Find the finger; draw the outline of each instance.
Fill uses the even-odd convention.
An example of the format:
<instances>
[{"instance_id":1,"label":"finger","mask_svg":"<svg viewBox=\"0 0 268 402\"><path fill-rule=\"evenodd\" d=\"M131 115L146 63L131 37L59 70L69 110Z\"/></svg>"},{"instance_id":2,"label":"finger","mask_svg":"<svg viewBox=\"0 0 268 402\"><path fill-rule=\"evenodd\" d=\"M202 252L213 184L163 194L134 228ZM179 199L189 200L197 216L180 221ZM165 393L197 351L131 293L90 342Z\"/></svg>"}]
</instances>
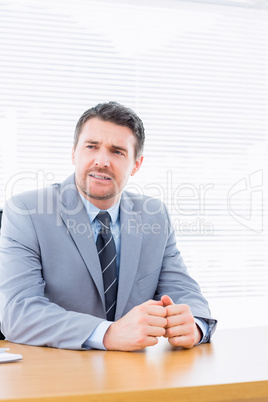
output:
<instances>
[{"instance_id":1,"label":"finger","mask_svg":"<svg viewBox=\"0 0 268 402\"><path fill-rule=\"evenodd\" d=\"M167 307L165 306L173 305L174 303L172 299L167 295L163 295L161 298L161 302L162 301L164 306Z\"/></svg>"},{"instance_id":2,"label":"finger","mask_svg":"<svg viewBox=\"0 0 268 402\"><path fill-rule=\"evenodd\" d=\"M169 337L170 338L183 336L187 335L187 331L185 329L182 325L177 325L179 326L175 326L168 328L166 328L165 333L165 337Z\"/></svg>"},{"instance_id":3,"label":"finger","mask_svg":"<svg viewBox=\"0 0 268 402\"><path fill-rule=\"evenodd\" d=\"M195 338L192 336L180 336L176 337L168 338L169 343L174 346L180 346L186 348L192 348L195 344Z\"/></svg>"},{"instance_id":4,"label":"finger","mask_svg":"<svg viewBox=\"0 0 268 402\"><path fill-rule=\"evenodd\" d=\"M174 304L166 307L167 316L178 315L188 316L192 316L192 314L189 306L185 304Z\"/></svg>"},{"instance_id":5,"label":"finger","mask_svg":"<svg viewBox=\"0 0 268 402\"><path fill-rule=\"evenodd\" d=\"M153 346L157 344L158 343L158 339L157 336L148 336L146 339L146 347L151 346Z\"/></svg>"},{"instance_id":6,"label":"finger","mask_svg":"<svg viewBox=\"0 0 268 402\"><path fill-rule=\"evenodd\" d=\"M201 336L196 326L196 324L187 323L187 324L170 327L166 328L165 335L163 336L170 338L182 337L186 337L190 339L190 343L193 342L194 344L198 343L201 337Z\"/></svg>"},{"instance_id":7,"label":"finger","mask_svg":"<svg viewBox=\"0 0 268 402\"><path fill-rule=\"evenodd\" d=\"M167 319L167 328L176 326L177 325L183 325L191 327L194 327L195 323L195 321L194 316L190 313L186 313L184 312L180 314L178 312L174 312L174 315L172 312L168 312L166 317Z\"/></svg>"},{"instance_id":8,"label":"finger","mask_svg":"<svg viewBox=\"0 0 268 402\"><path fill-rule=\"evenodd\" d=\"M160 327L165 329L167 324L167 322L166 318L157 316L151 316L151 314L148 318L148 324L151 326Z\"/></svg>"},{"instance_id":9,"label":"finger","mask_svg":"<svg viewBox=\"0 0 268 402\"><path fill-rule=\"evenodd\" d=\"M151 299L147 301L142 304L143 305L154 305L163 306L163 302L160 300L153 300Z\"/></svg>"},{"instance_id":10,"label":"finger","mask_svg":"<svg viewBox=\"0 0 268 402\"><path fill-rule=\"evenodd\" d=\"M157 336L149 335L147 336L142 337L133 345L134 346L128 349L131 350L140 350L146 348L144 347L152 346L156 345L158 342L158 338Z\"/></svg>"},{"instance_id":11,"label":"finger","mask_svg":"<svg viewBox=\"0 0 268 402\"><path fill-rule=\"evenodd\" d=\"M147 314L154 316L165 317L166 317L166 311L162 306L158 306L148 305L146 309Z\"/></svg>"},{"instance_id":12,"label":"finger","mask_svg":"<svg viewBox=\"0 0 268 402\"><path fill-rule=\"evenodd\" d=\"M185 322L185 318L183 314L176 314L174 315L170 315L166 316L167 324L166 323L166 328L168 328L176 326L180 326L184 324Z\"/></svg>"},{"instance_id":13,"label":"finger","mask_svg":"<svg viewBox=\"0 0 268 402\"><path fill-rule=\"evenodd\" d=\"M161 337L165 335L165 328L158 326L148 326L148 332L147 334L148 336Z\"/></svg>"}]
</instances>

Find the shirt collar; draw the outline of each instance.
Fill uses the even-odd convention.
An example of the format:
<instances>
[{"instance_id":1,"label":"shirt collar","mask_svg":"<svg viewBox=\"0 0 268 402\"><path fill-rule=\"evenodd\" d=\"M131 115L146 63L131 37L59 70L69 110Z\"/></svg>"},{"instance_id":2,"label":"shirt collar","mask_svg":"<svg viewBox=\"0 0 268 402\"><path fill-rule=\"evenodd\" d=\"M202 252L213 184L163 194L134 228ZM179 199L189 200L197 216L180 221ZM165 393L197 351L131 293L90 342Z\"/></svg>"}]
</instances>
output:
<instances>
[{"instance_id":1,"label":"shirt collar","mask_svg":"<svg viewBox=\"0 0 268 402\"><path fill-rule=\"evenodd\" d=\"M89 201L81 194L79 193L80 196L88 214L90 221L90 223L92 223L100 211L100 209L95 206ZM119 213L120 199L117 203L110 208L106 210L110 215L111 217L112 224L114 225L118 219L119 215Z\"/></svg>"}]
</instances>

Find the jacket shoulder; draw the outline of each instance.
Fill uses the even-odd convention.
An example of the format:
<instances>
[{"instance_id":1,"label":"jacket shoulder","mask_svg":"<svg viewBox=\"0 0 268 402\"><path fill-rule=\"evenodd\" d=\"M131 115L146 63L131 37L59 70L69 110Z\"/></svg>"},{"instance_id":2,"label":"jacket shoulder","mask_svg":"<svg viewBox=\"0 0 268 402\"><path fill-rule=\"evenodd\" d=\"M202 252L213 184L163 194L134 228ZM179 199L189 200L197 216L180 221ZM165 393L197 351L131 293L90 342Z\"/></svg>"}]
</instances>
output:
<instances>
[{"instance_id":1,"label":"jacket shoulder","mask_svg":"<svg viewBox=\"0 0 268 402\"><path fill-rule=\"evenodd\" d=\"M39 207L43 205L47 204L53 200L57 200L61 197L60 193L64 194L71 189L72 191L76 190L74 182L74 175L70 175L66 180L61 183L54 183L45 187L40 188L16 194L12 196L7 200L5 208L16 207L24 209L30 209Z\"/></svg>"},{"instance_id":2,"label":"jacket shoulder","mask_svg":"<svg viewBox=\"0 0 268 402\"><path fill-rule=\"evenodd\" d=\"M143 213L142 212L150 214L161 213L166 213L167 209L164 203L160 200L156 198L147 195L130 192L126 191L123 193L123 197L133 204L133 211L139 213Z\"/></svg>"}]
</instances>

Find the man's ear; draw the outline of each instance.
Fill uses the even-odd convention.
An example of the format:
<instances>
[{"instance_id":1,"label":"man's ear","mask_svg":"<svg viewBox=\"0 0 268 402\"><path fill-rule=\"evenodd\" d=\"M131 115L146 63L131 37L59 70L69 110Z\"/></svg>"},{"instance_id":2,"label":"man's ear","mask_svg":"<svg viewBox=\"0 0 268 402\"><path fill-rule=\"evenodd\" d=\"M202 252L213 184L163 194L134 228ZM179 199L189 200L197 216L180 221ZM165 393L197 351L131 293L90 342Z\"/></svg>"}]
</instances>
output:
<instances>
[{"instance_id":1,"label":"man's ear","mask_svg":"<svg viewBox=\"0 0 268 402\"><path fill-rule=\"evenodd\" d=\"M72 164L75 165L75 150L73 146L72 151Z\"/></svg>"},{"instance_id":2,"label":"man's ear","mask_svg":"<svg viewBox=\"0 0 268 402\"><path fill-rule=\"evenodd\" d=\"M138 159L137 159L134 165L134 167L132 171L131 176L133 176L137 173L141 166L143 161L143 156L142 156Z\"/></svg>"}]
</instances>

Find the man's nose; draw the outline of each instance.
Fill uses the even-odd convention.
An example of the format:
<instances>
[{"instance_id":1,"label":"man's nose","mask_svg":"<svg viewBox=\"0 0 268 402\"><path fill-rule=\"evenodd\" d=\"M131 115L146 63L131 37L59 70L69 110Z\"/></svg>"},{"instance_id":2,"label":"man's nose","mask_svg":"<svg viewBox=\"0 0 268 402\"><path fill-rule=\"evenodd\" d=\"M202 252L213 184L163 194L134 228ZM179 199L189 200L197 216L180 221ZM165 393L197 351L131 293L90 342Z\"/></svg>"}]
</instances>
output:
<instances>
[{"instance_id":1,"label":"man's nose","mask_svg":"<svg viewBox=\"0 0 268 402\"><path fill-rule=\"evenodd\" d=\"M94 162L95 166L102 167L106 167L110 166L110 161L109 157L108 152L104 151L99 151L96 156Z\"/></svg>"}]
</instances>

